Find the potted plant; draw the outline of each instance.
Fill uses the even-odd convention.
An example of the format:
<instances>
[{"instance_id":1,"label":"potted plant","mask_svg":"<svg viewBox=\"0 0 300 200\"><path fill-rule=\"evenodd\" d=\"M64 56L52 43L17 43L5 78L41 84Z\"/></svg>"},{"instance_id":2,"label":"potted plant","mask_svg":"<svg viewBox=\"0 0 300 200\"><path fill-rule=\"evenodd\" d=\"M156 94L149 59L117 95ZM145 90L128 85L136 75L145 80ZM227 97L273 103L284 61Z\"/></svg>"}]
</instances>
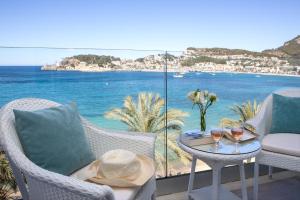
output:
<instances>
[{"instance_id":1,"label":"potted plant","mask_svg":"<svg viewBox=\"0 0 300 200\"><path fill-rule=\"evenodd\" d=\"M212 93L210 93L206 90L202 91L199 89L195 90L188 93L188 98L192 101L193 105L193 108L196 104L197 105L200 111L200 124L201 132L205 132L206 130L206 117L207 109L216 102L217 98L216 94Z\"/></svg>"}]
</instances>

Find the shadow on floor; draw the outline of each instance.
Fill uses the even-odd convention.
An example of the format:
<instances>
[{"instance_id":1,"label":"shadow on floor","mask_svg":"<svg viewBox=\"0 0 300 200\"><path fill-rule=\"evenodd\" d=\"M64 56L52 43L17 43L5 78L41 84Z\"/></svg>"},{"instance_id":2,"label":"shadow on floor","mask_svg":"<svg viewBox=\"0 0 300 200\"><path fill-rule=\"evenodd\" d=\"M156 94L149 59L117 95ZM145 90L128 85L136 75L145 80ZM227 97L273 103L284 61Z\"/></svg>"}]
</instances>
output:
<instances>
[{"instance_id":1,"label":"shadow on floor","mask_svg":"<svg viewBox=\"0 0 300 200\"><path fill-rule=\"evenodd\" d=\"M274 182L265 183L259 185L259 200L300 200L300 176L296 176L292 177L280 180L274 180ZM181 192L181 193L172 194L158 197L157 200L188 200L187 196L185 192ZM253 191L252 187L248 187L248 200L252 200L253 198ZM240 198L241 196L241 191L239 190L234 190L233 192L239 196Z\"/></svg>"},{"instance_id":2,"label":"shadow on floor","mask_svg":"<svg viewBox=\"0 0 300 200\"><path fill-rule=\"evenodd\" d=\"M281 180L259 185L259 200L299 200L300 198L300 177L293 177L287 179ZM248 189L248 199L251 200L253 199L253 188L251 187L249 188ZM237 191L232 191L236 194L241 197L241 191L239 190L235 190Z\"/></svg>"}]
</instances>

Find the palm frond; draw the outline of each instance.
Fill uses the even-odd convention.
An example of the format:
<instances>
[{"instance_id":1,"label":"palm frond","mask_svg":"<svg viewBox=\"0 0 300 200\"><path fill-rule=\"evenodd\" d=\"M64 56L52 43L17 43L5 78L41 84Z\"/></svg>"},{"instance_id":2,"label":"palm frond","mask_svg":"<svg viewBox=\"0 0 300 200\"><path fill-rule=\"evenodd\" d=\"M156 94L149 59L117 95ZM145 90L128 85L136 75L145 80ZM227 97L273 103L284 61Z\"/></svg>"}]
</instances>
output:
<instances>
[{"instance_id":1,"label":"palm frond","mask_svg":"<svg viewBox=\"0 0 300 200\"><path fill-rule=\"evenodd\" d=\"M185 165L188 165L191 161L192 159L190 155L183 151L182 151L180 147L177 146L175 142L170 139L168 139L167 146L168 146L168 150L170 150L174 152L182 163Z\"/></svg>"},{"instance_id":2,"label":"palm frond","mask_svg":"<svg viewBox=\"0 0 300 200\"><path fill-rule=\"evenodd\" d=\"M229 128L238 126L242 123L241 122L240 120L235 120L227 118L223 118L222 120L221 118L220 124L222 127Z\"/></svg>"},{"instance_id":3,"label":"palm frond","mask_svg":"<svg viewBox=\"0 0 300 200\"><path fill-rule=\"evenodd\" d=\"M166 129L171 130L180 130L184 124L184 118L189 115L181 110L173 109L169 109L166 113L164 109L165 104L165 100L160 97L159 94L150 93L144 92L140 92L137 96L136 100L129 96L124 99L123 107L119 108L115 108L105 113L105 117L109 119L118 120L127 125L130 131L143 132L150 132L158 134L158 143L163 144L165 139L164 134ZM180 161L186 164L190 161L190 157L186 154L173 142L168 139L167 144L169 149L177 155ZM164 155L160 152L156 150L156 159L158 159L156 162L158 167L163 168L163 164L165 161ZM165 123L167 118L167 124Z\"/></svg>"},{"instance_id":4,"label":"palm frond","mask_svg":"<svg viewBox=\"0 0 300 200\"><path fill-rule=\"evenodd\" d=\"M230 108L239 118L238 120L225 118L221 119L220 124L225 127L231 127L235 126L240 125L248 120L252 118L259 112L260 108L260 103L259 105L255 99L253 102L253 104L250 100L246 102L241 104L242 105L235 105Z\"/></svg>"}]
</instances>

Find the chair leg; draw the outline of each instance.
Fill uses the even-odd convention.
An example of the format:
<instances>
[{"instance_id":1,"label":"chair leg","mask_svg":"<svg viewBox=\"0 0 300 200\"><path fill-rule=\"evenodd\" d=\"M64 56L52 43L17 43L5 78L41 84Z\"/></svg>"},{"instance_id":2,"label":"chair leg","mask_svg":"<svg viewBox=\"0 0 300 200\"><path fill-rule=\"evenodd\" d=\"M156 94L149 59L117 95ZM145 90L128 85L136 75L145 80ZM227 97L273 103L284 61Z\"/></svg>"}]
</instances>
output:
<instances>
[{"instance_id":1,"label":"chair leg","mask_svg":"<svg viewBox=\"0 0 300 200\"><path fill-rule=\"evenodd\" d=\"M268 168L268 175L269 179L272 179L272 176L273 168L274 167L270 166Z\"/></svg>"},{"instance_id":2,"label":"chair leg","mask_svg":"<svg viewBox=\"0 0 300 200\"><path fill-rule=\"evenodd\" d=\"M254 166L254 170L253 185L253 200L258 200L258 186L259 170L259 164L256 162Z\"/></svg>"}]
</instances>

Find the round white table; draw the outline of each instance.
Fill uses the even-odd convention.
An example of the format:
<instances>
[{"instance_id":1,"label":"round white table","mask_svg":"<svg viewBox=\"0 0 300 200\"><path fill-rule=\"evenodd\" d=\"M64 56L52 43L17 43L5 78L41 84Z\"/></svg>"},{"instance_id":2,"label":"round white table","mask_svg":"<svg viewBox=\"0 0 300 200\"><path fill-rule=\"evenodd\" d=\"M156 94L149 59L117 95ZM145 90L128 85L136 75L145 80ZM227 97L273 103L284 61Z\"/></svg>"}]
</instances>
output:
<instances>
[{"instance_id":1,"label":"round white table","mask_svg":"<svg viewBox=\"0 0 300 200\"><path fill-rule=\"evenodd\" d=\"M189 199L200 200L240 200L240 198L222 186L221 185L221 170L224 166L229 165L239 165L242 195L242 200L247 200L247 188L245 178L244 165L243 161L250 158L254 157L260 152L261 148L260 142L256 140L253 140L241 143L236 146L236 144L224 138L222 140L218 146L215 144L208 144L196 146L188 146L182 143L179 136L177 140L178 145L186 152L192 155L192 163L190 177L189 179L188 192ZM201 160L211 167L213 172L213 182L212 186L210 186L194 190L193 189L195 170L197 159Z\"/></svg>"}]
</instances>

